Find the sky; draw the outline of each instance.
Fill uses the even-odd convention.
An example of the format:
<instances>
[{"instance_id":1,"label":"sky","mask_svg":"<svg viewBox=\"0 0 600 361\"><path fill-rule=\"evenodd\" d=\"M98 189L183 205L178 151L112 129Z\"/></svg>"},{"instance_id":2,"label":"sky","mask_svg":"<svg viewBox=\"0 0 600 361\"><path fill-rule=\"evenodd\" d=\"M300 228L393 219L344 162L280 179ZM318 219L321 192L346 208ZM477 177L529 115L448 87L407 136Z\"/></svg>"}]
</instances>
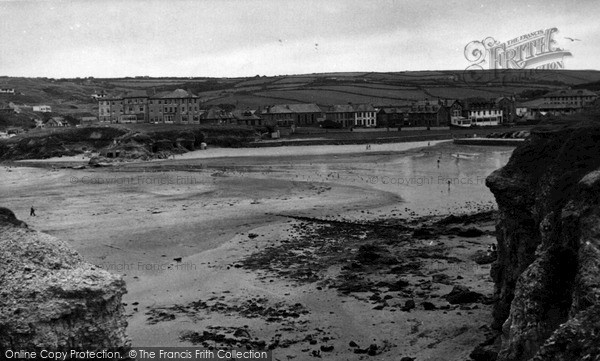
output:
<instances>
[{"instance_id":1,"label":"sky","mask_svg":"<svg viewBox=\"0 0 600 361\"><path fill-rule=\"evenodd\" d=\"M196 0L0 0L0 75L34 77L122 77L129 76L226 77L300 74L334 72L390 72L418 70L462 70L471 64L465 57L464 49L469 42L491 37L500 42L542 29L556 28L560 31L554 37L558 46L573 53L564 62L565 69L600 69L600 1L594 0L475 0Z\"/></svg>"}]
</instances>

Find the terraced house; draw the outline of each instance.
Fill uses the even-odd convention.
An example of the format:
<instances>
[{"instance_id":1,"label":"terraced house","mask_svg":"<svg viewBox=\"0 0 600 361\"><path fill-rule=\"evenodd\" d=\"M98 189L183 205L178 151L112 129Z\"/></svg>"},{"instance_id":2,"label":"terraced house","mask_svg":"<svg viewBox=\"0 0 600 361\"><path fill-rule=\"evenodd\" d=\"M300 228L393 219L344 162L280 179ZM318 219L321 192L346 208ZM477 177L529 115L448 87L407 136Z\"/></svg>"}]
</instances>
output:
<instances>
[{"instance_id":1,"label":"terraced house","mask_svg":"<svg viewBox=\"0 0 600 361\"><path fill-rule=\"evenodd\" d=\"M588 90L582 89L575 90L573 89L566 90L561 90L548 93L543 96L544 103L549 104L561 105L570 106L574 106L578 108L581 108L593 102L598 98L597 94Z\"/></svg>"},{"instance_id":2,"label":"terraced house","mask_svg":"<svg viewBox=\"0 0 600 361\"><path fill-rule=\"evenodd\" d=\"M325 115L326 119L339 124L343 127L350 127L355 125L355 116L356 114L354 108L351 104L346 104L344 105L334 105L328 108Z\"/></svg>"},{"instance_id":3,"label":"terraced house","mask_svg":"<svg viewBox=\"0 0 600 361\"><path fill-rule=\"evenodd\" d=\"M376 126L377 117L377 113L375 109L372 105L368 104L360 104L354 106L356 114L355 122L355 126L372 127Z\"/></svg>"},{"instance_id":4,"label":"terraced house","mask_svg":"<svg viewBox=\"0 0 600 361\"><path fill-rule=\"evenodd\" d=\"M429 128L432 127L447 126L449 122L450 118L449 110L441 100L437 100L435 101L426 99L414 102L411 106L405 119L404 126L415 127L425 127Z\"/></svg>"},{"instance_id":5,"label":"terraced house","mask_svg":"<svg viewBox=\"0 0 600 361\"><path fill-rule=\"evenodd\" d=\"M324 120L324 114L320 107L315 104L285 104L279 105L270 106L262 110L260 116L266 124L288 127L295 126L318 126L320 122Z\"/></svg>"},{"instance_id":6,"label":"terraced house","mask_svg":"<svg viewBox=\"0 0 600 361\"><path fill-rule=\"evenodd\" d=\"M367 127L373 127L377 125L377 111L372 105L366 104L345 104L341 105L334 105L328 108L325 113L325 118L331 121L338 123L343 127L352 127L356 126Z\"/></svg>"}]
</instances>

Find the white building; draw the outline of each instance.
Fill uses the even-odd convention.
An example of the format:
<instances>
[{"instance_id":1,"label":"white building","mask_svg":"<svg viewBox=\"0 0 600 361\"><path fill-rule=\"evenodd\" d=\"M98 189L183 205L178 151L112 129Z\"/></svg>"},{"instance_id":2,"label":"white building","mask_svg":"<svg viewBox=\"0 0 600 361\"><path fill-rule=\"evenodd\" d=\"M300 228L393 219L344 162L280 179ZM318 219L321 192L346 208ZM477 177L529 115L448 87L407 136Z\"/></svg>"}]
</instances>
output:
<instances>
[{"instance_id":1,"label":"white building","mask_svg":"<svg viewBox=\"0 0 600 361\"><path fill-rule=\"evenodd\" d=\"M97 100L107 98L107 93L103 90L99 92L97 92L95 91L91 96L92 99Z\"/></svg>"},{"instance_id":2,"label":"white building","mask_svg":"<svg viewBox=\"0 0 600 361\"><path fill-rule=\"evenodd\" d=\"M0 88L0 93L3 94L13 94L15 93L15 89L13 88Z\"/></svg>"},{"instance_id":3,"label":"white building","mask_svg":"<svg viewBox=\"0 0 600 361\"><path fill-rule=\"evenodd\" d=\"M487 108L489 109L469 110L468 117L471 121L471 125L480 126L492 126L499 125L502 121L503 111L499 109L491 109Z\"/></svg>"},{"instance_id":4,"label":"white building","mask_svg":"<svg viewBox=\"0 0 600 361\"><path fill-rule=\"evenodd\" d=\"M38 112L47 113L52 112L51 106L43 105L37 105L32 107L34 112Z\"/></svg>"},{"instance_id":5,"label":"white building","mask_svg":"<svg viewBox=\"0 0 600 361\"><path fill-rule=\"evenodd\" d=\"M355 117L354 126L375 127L376 125L377 117L377 113L376 109L372 106L368 104L362 104L354 106Z\"/></svg>"}]
</instances>

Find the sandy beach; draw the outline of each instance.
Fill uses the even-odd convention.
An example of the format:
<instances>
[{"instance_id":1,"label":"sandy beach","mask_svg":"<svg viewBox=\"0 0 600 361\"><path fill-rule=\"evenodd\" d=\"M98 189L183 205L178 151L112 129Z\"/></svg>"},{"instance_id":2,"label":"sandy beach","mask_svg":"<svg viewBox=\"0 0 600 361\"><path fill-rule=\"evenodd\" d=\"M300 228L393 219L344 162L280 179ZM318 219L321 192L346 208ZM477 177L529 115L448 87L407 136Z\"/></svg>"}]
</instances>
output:
<instances>
[{"instance_id":1,"label":"sandy beach","mask_svg":"<svg viewBox=\"0 0 600 361\"><path fill-rule=\"evenodd\" d=\"M45 160L47 167L1 166L3 203L33 228L64 239L90 262L124 276L129 293L124 298L129 316L129 333L135 346L211 345L272 348L275 360L326 358L337 360L371 359L396 361L405 356L423 360L463 360L484 338L491 311L484 297L465 304L450 304L444 297L458 284L486 297L493 293L488 264L478 264L473 257L484 253L494 241L492 216L436 224L449 215L488 212L496 206L484 183L486 175L507 163L512 147L461 146L434 141L428 142L374 145L368 152L363 145L337 146L307 146L247 149L214 149L192 152L162 161L122 163L110 168L82 169L52 169L51 163L81 161L81 157ZM30 206L35 206L37 217L28 217ZM476 235L466 232L470 227L479 231Z\"/></svg>"},{"instance_id":2,"label":"sandy beach","mask_svg":"<svg viewBox=\"0 0 600 361\"><path fill-rule=\"evenodd\" d=\"M180 160L214 158L239 157L261 157L284 156L318 155L329 154L361 154L365 152L365 145L361 144L351 144L349 145L333 145L287 146L256 148L226 148L210 147L204 150L197 150L174 156L176 159ZM425 146L438 144L446 141L433 140L433 141L408 142L404 143L388 143L372 145L370 152L398 152ZM18 162L36 162L49 163L78 162L87 163L89 156L82 155L55 157L38 160L23 160Z\"/></svg>"}]
</instances>

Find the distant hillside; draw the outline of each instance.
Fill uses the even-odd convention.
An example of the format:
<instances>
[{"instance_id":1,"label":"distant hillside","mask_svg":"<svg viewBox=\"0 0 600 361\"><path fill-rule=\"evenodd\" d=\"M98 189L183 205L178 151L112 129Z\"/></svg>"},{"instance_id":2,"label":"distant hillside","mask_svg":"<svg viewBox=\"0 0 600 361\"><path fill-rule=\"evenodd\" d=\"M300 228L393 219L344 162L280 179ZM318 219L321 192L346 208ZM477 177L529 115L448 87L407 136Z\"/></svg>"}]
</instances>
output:
<instances>
[{"instance_id":1,"label":"distant hillside","mask_svg":"<svg viewBox=\"0 0 600 361\"><path fill-rule=\"evenodd\" d=\"M153 78L146 77L126 78L87 78L65 79L0 77L0 86L15 88L16 95L0 94L0 102L13 102L19 105L32 105L41 104L52 105L54 113L66 115L97 114L97 102L90 97L93 92L103 90L112 95L135 90L145 90L151 93L182 88L200 96L205 105L232 104L238 108L255 107L282 103L311 102L323 105L354 103L371 103L375 105L399 105L418 99L482 97L488 98L521 93L526 90L546 89L550 90L568 87L599 86L591 83L600 82L600 71L566 70L541 70L479 71L471 74L461 70L381 73L334 73L291 75L286 76L237 78Z\"/></svg>"},{"instance_id":2,"label":"distant hillside","mask_svg":"<svg viewBox=\"0 0 600 361\"><path fill-rule=\"evenodd\" d=\"M585 89L597 92L600 91L600 81L594 81L594 82L579 84L572 87L574 89Z\"/></svg>"}]
</instances>

